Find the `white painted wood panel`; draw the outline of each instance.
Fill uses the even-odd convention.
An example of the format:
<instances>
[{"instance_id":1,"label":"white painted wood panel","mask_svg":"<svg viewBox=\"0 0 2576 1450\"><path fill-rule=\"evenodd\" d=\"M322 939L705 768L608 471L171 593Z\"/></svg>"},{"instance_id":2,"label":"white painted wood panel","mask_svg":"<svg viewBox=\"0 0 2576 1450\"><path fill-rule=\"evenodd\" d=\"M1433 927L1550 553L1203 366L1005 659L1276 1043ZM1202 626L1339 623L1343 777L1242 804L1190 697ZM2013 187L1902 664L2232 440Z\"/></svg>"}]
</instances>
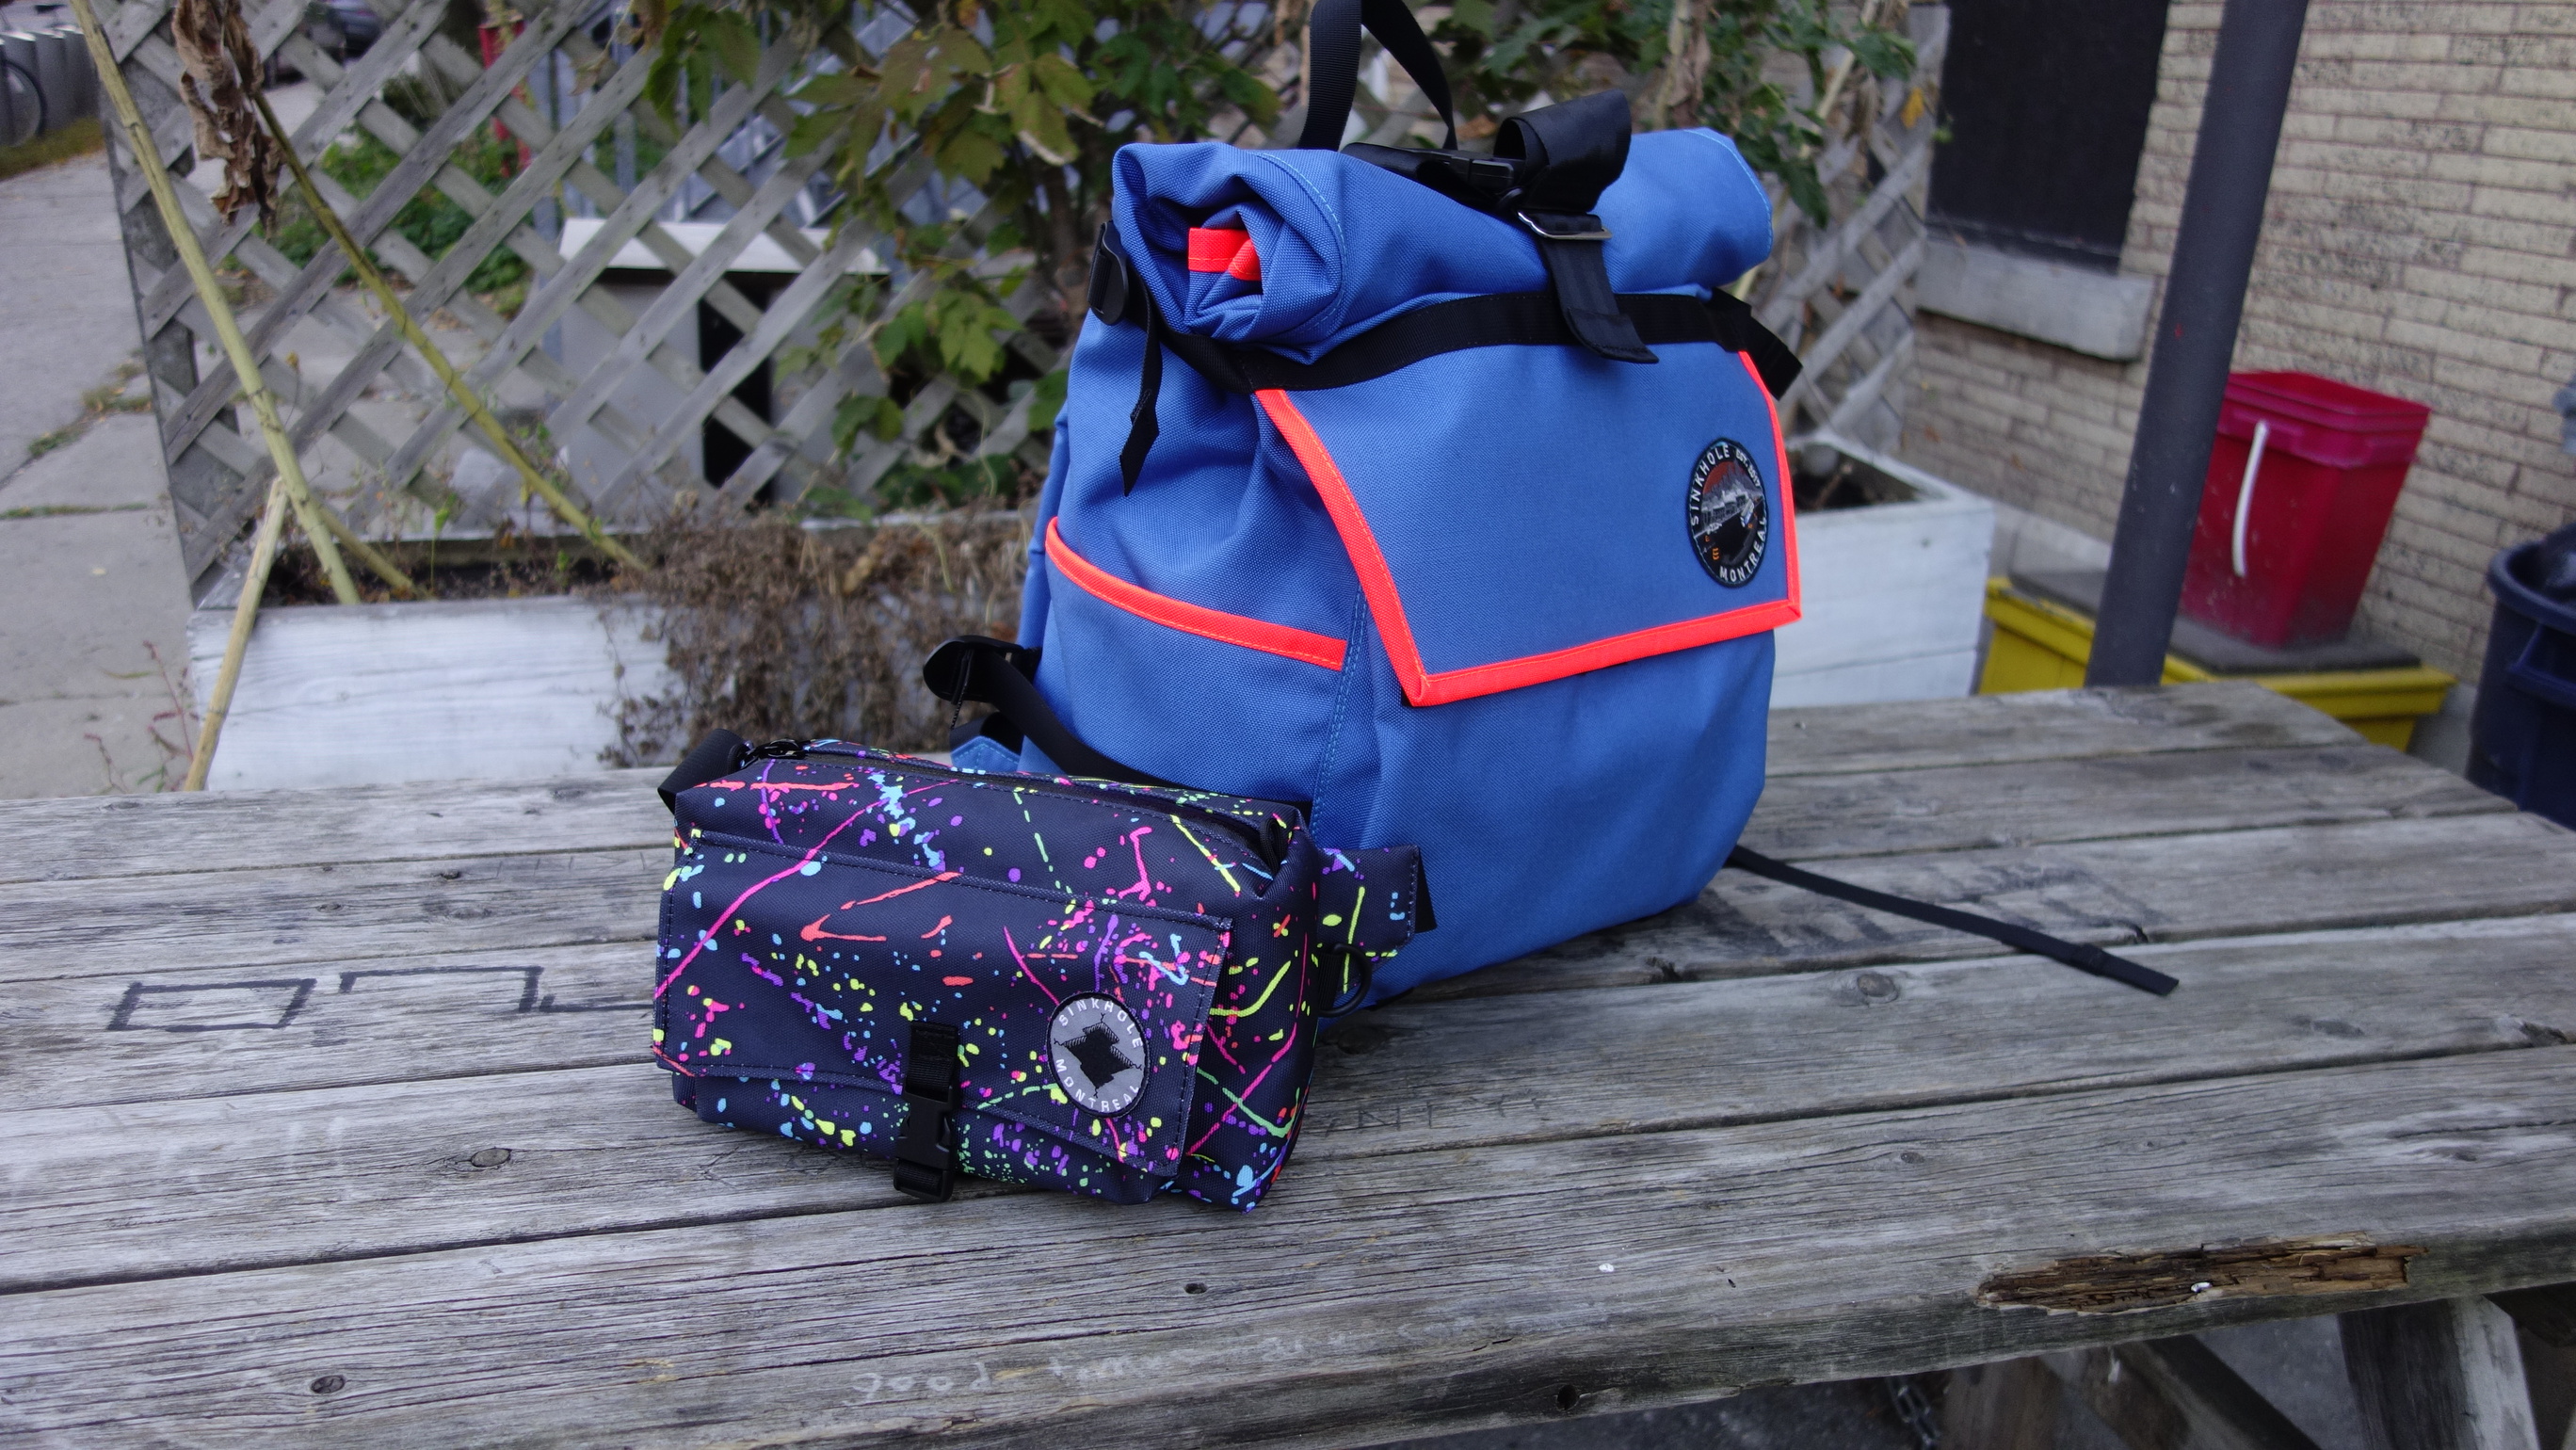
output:
<instances>
[{"instance_id":1,"label":"white painted wood panel","mask_svg":"<svg viewBox=\"0 0 2576 1450\"><path fill-rule=\"evenodd\" d=\"M1832 434L1818 434L1801 443L1826 445L1913 488L1914 500L1811 513L1797 521L1803 619L1778 631L1772 707L1864 703L1962 696L1972 692L1994 518L1992 504L1941 479Z\"/></svg>"},{"instance_id":2,"label":"white painted wood panel","mask_svg":"<svg viewBox=\"0 0 2576 1450\"><path fill-rule=\"evenodd\" d=\"M671 687L660 644L643 638L650 615L634 607L567 598L271 609L260 614L209 777L210 788L314 787L465 778L510 779L603 772L602 752L616 742L616 703ZM202 714L231 621L229 611L200 611L190 618L190 658Z\"/></svg>"}]
</instances>

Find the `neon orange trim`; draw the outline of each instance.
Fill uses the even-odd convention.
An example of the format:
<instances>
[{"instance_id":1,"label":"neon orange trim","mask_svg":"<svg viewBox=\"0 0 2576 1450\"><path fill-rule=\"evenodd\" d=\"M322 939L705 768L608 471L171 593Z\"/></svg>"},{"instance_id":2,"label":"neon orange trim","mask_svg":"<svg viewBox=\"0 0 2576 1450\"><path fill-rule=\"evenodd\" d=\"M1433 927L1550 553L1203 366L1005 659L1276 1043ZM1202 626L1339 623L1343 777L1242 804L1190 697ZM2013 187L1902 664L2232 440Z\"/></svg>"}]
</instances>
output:
<instances>
[{"instance_id":1,"label":"neon orange trim","mask_svg":"<svg viewBox=\"0 0 2576 1450\"><path fill-rule=\"evenodd\" d=\"M1045 553L1071 583L1107 603L1154 623L1186 633L1339 671L1344 664L1346 642L1282 625L1221 612L1153 593L1108 573L1076 554L1062 538L1056 519L1049 518Z\"/></svg>"},{"instance_id":2,"label":"neon orange trim","mask_svg":"<svg viewBox=\"0 0 2576 1450\"><path fill-rule=\"evenodd\" d=\"M1790 594L1784 599L1619 635L1560 650L1433 674L1425 671L1393 578L1366 518L1324 444L1284 391L1273 389L1255 395L1306 470L1342 538L1387 649L1390 664L1410 704L1427 707L1530 686L1618 664L1782 627L1801 618L1793 528L1783 557ZM1787 518L1785 449L1774 406L1771 413L1783 511ZM1769 394L1755 372L1754 380L1769 406Z\"/></svg>"},{"instance_id":3,"label":"neon orange trim","mask_svg":"<svg viewBox=\"0 0 2576 1450\"><path fill-rule=\"evenodd\" d=\"M1802 600L1791 475L1785 452L1785 441L1775 401L1748 352L1739 352L1739 357L1768 411L1774 439L1777 489L1783 528L1785 602L1790 608L1790 615L1782 624L1796 622L1802 615Z\"/></svg>"},{"instance_id":4,"label":"neon orange trim","mask_svg":"<svg viewBox=\"0 0 2576 1450\"><path fill-rule=\"evenodd\" d=\"M1188 233L1187 266L1191 272L1223 272L1243 280L1258 283L1261 279L1260 260L1247 231L1239 228L1191 228Z\"/></svg>"},{"instance_id":5,"label":"neon orange trim","mask_svg":"<svg viewBox=\"0 0 2576 1450\"><path fill-rule=\"evenodd\" d=\"M1283 390L1271 389L1254 394L1306 470L1340 535L1387 648L1390 662L1409 701L1420 706L1429 685L1394 582L1367 520L1326 448Z\"/></svg>"}]
</instances>

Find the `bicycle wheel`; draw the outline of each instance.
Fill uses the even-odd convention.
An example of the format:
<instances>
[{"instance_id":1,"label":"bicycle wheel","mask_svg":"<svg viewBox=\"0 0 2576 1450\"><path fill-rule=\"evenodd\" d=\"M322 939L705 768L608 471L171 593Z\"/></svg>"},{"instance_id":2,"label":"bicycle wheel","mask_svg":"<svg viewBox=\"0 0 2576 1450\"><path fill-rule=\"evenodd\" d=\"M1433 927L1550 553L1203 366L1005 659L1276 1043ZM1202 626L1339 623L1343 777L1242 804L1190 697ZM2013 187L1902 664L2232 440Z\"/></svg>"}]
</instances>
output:
<instances>
[{"instance_id":1,"label":"bicycle wheel","mask_svg":"<svg viewBox=\"0 0 2576 1450\"><path fill-rule=\"evenodd\" d=\"M0 146L16 146L32 140L44 130L45 112L42 94L33 77L15 62L0 60Z\"/></svg>"}]
</instances>

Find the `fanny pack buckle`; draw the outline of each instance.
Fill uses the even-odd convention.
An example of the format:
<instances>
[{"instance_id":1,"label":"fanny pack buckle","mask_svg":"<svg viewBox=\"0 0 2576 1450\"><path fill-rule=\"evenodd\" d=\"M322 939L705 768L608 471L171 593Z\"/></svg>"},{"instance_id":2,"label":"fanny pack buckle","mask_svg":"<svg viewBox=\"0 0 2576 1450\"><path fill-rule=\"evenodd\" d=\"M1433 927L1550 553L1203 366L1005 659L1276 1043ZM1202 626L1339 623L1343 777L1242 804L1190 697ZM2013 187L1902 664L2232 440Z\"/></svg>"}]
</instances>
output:
<instances>
[{"instance_id":1,"label":"fanny pack buckle","mask_svg":"<svg viewBox=\"0 0 2576 1450\"><path fill-rule=\"evenodd\" d=\"M954 1114L962 1102L956 1027L926 1020L914 1025L905 1059L903 1086L906 1114L894 1142L894 1186L907 1196L926 1202L945 1202L952 1196L957 1173Z\"/></svg>"}]
</instances>

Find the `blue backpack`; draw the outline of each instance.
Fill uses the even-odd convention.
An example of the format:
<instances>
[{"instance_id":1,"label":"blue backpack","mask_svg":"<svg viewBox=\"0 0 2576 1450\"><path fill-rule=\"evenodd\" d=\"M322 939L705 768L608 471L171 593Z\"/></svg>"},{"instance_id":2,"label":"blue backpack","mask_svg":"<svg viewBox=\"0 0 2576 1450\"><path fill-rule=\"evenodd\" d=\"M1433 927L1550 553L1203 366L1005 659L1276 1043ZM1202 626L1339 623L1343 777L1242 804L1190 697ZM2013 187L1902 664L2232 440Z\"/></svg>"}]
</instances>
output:
<instances>
[{"instance_id":1,"label":"blue backpack","mask_svg":"<svg viewBox=\"0 0 2576 1450\"><path fill-rule=\"evenodd\" d=\"M1704 130L1631 137L1616 91L1513 118L1492 155L1331 146L1349 110L1361 15L1447 115L1436 57L1396 0L1322 0L1315 11L1306 148L1261 154L1208 145L1125 148L1040 512L1020 640L952 639L923 668L934 692L1000 707L957 740L953 768L831 741L746 742L712 731L663 783L677 848L658 934L653 1047L679 1101L710 1123L892 1157L901 1192L945 1199L961 1172L1137 1202L1168 1191L1247 1210L1275 1183L1295 1143L1321 1021L1411 988L1691 899L1724 864L1869 907L1980 934L2158 994L2174 980L2092 946L1822 878L1733 846L1762 787L1773 629L1798 617L1797 557L1773 395L1796 363L1721 287L1768 250L1768 203L1729 142Z\"/></svg>"},{"instance_id":2,"label":"blue backpack","mask_svg":"<svg viewBox=\"0 0 2576 1450\"><path fill-rule=\"evenodd\" d=\"M1611 91L1507 121L1494 155L1357 146L1336 153L1357 53L1360 0L1332 0L1315 11L1308 149L1252 152L1214 143L1125 147L1040 505L1016 656L1073 742L1068 760L1010 707L956 758L986 768L1121 776L1300 804L1325 846L1417 845L1442 924L1379 969L1371 1001L1690 900L1723 864L1762 786L1774 630L1800 615L1785 453L1770 395L1796 363L1722 288L1768 254L1770 202L1730 140L1704 129L1631 136L1626 97ZM1365 17L1447 117L1438 62L1400 4Z\"/></svg>"}]
</instances>

